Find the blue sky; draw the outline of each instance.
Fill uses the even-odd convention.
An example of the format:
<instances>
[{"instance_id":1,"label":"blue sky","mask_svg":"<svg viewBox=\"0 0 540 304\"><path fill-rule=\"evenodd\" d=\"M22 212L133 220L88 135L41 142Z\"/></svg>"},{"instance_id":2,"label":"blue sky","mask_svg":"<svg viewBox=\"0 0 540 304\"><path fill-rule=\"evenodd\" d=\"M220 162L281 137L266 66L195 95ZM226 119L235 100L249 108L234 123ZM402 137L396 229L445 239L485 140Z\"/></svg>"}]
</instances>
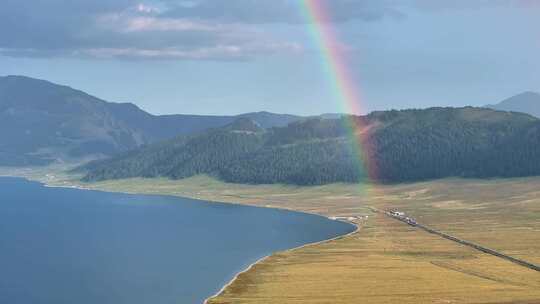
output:
<instances>
[{"instance_id":1,"label":"blue sky","mask_svg":"<svg viewBox=\"0 0 540 304\"><path fill-rule=\"evenodd\" d=\"M294 0L172 0L146 1L124 0L25 0L3 0L0 14L0 75L15 74L41 78L80 89L109 101L135 103L151 113L233 114L264 110L283 113L308 114L335 112L341 109L329 87L316 46L307 33L308 26L300 16L298 2ZM332 21L350 58L349 67L363 96L364 111L395 108L419 108L435 106L485 105L527 90L540 91L540 1L530 0L458 0L452 1L418 0L326 0Z\"/></svg>"}]
</instances>

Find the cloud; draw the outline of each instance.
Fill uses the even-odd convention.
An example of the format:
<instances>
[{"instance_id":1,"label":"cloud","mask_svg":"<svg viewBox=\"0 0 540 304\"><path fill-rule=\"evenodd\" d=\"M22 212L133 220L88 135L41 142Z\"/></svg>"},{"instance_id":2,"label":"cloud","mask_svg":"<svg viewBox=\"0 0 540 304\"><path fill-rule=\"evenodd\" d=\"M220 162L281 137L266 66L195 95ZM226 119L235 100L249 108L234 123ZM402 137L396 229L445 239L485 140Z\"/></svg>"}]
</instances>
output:
<instances>
[{"instance_id":1,"label":"cloud","mask_svg":"<svg viewBox=\"0 0 540 304\"><path fill-rule=\"evenodd\" d=\"M265 54L298 52L300 46L293 42L271 38L263 31L251 25L235 24L211 20L183 17L167 17L162 13L168 3L160 2L145 3L131 0L25 0L3 0L0 14L0 55L23 57L48 57L52 56L67 57L97 58L148 59L166 59L177 60L182 59L241 60ZM178 5L182 3L189 6L189 2L179 0Z\"/></svg>"},{"instance_id":2,"label":"cloud","mask_svg":"<svg viewBox=\"0 0 540 304\"><path fill-rule=\"evenodd\" d=\"M205 0L190 1L190 5L186 5L184 1L163 0L169 9L164 13L164 16L186 18L195 18L217 20L224 22L230 22L260 24L267 23L285 23L296 24L308 22L303 15L304 5L302 0L229 0L225 1ZM354 20L372 21L381 19L385 17L393 17L400 16L400 12L394 9L393 1L383 0L312 0L320 3L327 7L329 16L332 22L344 22Z\"/></svg>"},{"instance_id":3,"label":"cloud","mask_svg":"<svg viewBox=\"0 0 540 304\"><path fill-rule=\"evenodd\" d=\"M282 44L224 45L218 45L209 47L189 48L180 48L176 47L168 48L151 49L137 48L114 48L86 49L81 51L79 55L89 56L93 58L101 58L108 59L112 58L133 59L149 59L172 60L244 60L250 57L254 57L265 54L273 54L277 51L281 52L285 50L292 52L297 52L302 48L298 45L293 43L284 43Z\"/></svg>"},{"instance_id":4,"label":"cloud","mask_svg":"<svg viewBox=\"0 0 540 304\"><path fill-rule=\"evenodd\" d=\"M278 24L298 25L308 21L302 15L301 0L83 0L2 0L0 12L0 56L45 57L53 56L94 58L161 59L176 60L185 59L238 60L247 59L262 55L299 52L303 47L286 35L272 37L267 31L268 27ZM388 18L404 17L409 9L434 11L452 9L466 9L480 6L511 5L523 7L538 4L540 1L518 0L467 1L463 0L447 1L421 0L310 0L320 2L327 7L330 22L341 23L352 21L370 22Z\"/></svg>"},{"instance_id":5,"label":"cloud","mask_svg":"<svg viewBox=\"0 0 540 304\"><path fill-rule=\"evenodd\" d=\"M141 3L139 3L135 8L136 11L140 13L152 14L153 13L159 13L160 11L160 9L156 7L148 5Z\"/></svg>"},{"instance_id":6,"label":"cloud","mask_svg":"<svg viewBox=\"0 0 540 304\"><path fill-rule=\"evenodd\" d=\"M407 5L421 10L436 11L461 10L480 9L487 8L500 7L529 8L536 6L536 7L540 6L540 1L536 0L465 0L439 1L427 0L408 0L410 1L405 1Z\"/></svg>"},{"instance_id":7,"label":"cloud","mask_svg":"<svg viewBox=\"0 0 540 304\"><path fill-rule=\"evenodd\" d=\"M135 16L119 14L111 14L109 15L100 16L97 21L101 28L106 28L113 32L122 32L126 33L135 32L217 32L221 31L223 27L215 24L187 19L182 19L162 18L143 16Z\"/></svg>"}]
</instances>

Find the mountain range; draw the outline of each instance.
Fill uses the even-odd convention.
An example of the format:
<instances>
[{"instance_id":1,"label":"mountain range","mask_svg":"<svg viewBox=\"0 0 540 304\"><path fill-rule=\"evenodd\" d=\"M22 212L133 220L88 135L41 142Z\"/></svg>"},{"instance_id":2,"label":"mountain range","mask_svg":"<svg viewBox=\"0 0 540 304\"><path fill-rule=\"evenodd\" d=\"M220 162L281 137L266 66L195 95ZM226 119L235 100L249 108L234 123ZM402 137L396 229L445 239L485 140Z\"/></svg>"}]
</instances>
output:
<instances>
[{"instance_id":1,"label":"mountain range","mask_svg":"<svg viewBox=\"0 0 540 304\"><path fill-rule=\"evenodd\" d=\"M509 111L526 113L534 116L540 118L540 93L532 92L528 91L511 97L504 100L497 104L493 105L487 105L486 107L498 110L505 111Z\"/></svg>"},{"instance_id":2,"label":"mountain range","mask_svg":"<svg viewBox=\"0 0 540 304\"><path fill-rule=\"evenodd\" d=\"M85 181L91 181L137 177L164 177L179 179L200 174L208 174L228 182L254 184L266 184L277 183L303 185L315 185L339 182L356 182L368 180L386 183L413 181L450 177L473 177L477 178L540 175L540 120L527 114L497 111L484 108L465 107L461 108L432 108L428 109L374 112L366 116L346 116L339 119L327 119L317 118L297 121L286 126L264 129L248 118L242 118L224 127L213 129L193 136L184 136L101 161L93 162L82 168L86 173Z\"/></svg>"},{"instance_id":3,"label":"mountain range","mask_svg":"<svg viewBox=\"0 0 540 304\"><path fill-rule=\"evenodd\" d=\"M261 112L229 116L182 115L152 115L130 103L111 103L72 88L22 76L7 76L0 79L0 166L42 165L55 161L82 161L99 159L79 168L86 171L86 181L132 177L167 177L175 179L201 174L208 174L229 182L246 183L281 183L307 185L341 182L356 182L368 179L381 182L413 181L451 176L472 177L500 177L540 175L540 120L530 115L539 115L540 93L526 92L485 108L434 108L418 110L380 111L363 116L332 114L309 117Z\"/></svg>"},{"instance_id":4,"label":"mountain range","mask_svg":"<svg viewBox=\"0 0 540 304\"><path fill-rule=\"evenodd\" d=\"M44 164L57 160L79 159L87 157L98 157L109 156L180 135L194 134L211 128L223 126L232 122L239 117L247 117L255 121L264 128L286 125L301 118L297 116L276 114L266 112L250 113L234 116L174 115L152 115L142 110L132 103L115 103L107 102L78 90L46 81L20 76L0 77L0 153L0 165L37 165Z\"/></svg>"}]
</instances>

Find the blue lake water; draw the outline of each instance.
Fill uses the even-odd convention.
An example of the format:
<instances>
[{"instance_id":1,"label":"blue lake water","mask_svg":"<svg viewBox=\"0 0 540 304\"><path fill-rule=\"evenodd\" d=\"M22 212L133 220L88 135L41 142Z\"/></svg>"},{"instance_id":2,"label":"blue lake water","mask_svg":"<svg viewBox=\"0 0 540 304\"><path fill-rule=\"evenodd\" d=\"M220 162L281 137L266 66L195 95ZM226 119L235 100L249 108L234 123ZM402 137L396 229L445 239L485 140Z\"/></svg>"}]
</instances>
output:
<instances>
[{"instance_id":1,"label":"blue lake water","mask_svg":"<svg viewBox=\"0 0 540 304\"><path fill-rule=\"evenodd\" d=\"M163 196L133 195L61 188L51 188L21 179L0 177L0 303L19 304L170 304L184 304L199 303L216 292L238 272L260 258L274 252L338 236L352 231L354 226L317 216L279 210L203 202L189 199Z\"/></svg>"}]
</instances>

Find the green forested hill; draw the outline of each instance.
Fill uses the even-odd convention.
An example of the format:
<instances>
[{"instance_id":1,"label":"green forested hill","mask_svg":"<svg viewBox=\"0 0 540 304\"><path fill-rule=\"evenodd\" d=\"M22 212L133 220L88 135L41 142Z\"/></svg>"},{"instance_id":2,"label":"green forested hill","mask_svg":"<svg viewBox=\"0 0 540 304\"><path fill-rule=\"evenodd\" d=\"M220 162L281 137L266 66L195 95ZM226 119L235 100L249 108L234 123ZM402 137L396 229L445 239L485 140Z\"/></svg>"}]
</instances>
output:
<instances>
[{"instance_id":1,"label":"green forested hill","mask_svg":"<svg viewBox=\"0 0 540 304\"><path fill-rule=\"evenodd\" d=\"M226 181L240 183L281 183L309 185L337 182L356 182L370 177L381 182L413 181L454 176L467 177L505 177L535 175L540 174L540 120L528 115L467 107L374 112L370 115L337 119L316 119L294 122L285 127L266 129L259 128L250 119L243 119L223 128L214 129L198 135L183 137L153 145L107 160L89 164L84 169L88 171L85 181L143 176L148 177L163 176L173 178L182 178L204 173L213 175ZM355 124L356 137L361 138L362 161L356 152L356 141L351 139L350 124Z\"/></svg>"}]
</instances>

